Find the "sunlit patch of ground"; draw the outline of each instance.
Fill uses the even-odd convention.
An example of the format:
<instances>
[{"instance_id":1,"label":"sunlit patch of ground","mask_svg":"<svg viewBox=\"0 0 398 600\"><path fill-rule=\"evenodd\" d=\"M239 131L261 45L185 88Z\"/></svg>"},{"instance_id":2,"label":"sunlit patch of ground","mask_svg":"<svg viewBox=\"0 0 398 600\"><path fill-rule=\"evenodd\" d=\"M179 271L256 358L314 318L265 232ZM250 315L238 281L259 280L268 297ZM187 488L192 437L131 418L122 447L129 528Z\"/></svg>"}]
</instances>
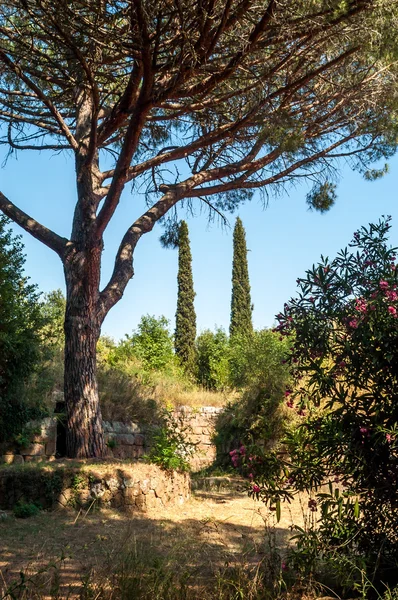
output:
<instances>
[{"instance_id":1,"label":"sunlit patch of ground","mask_svg":"<svg viewBox=\"0 0 398 600\"><path fill-rule=\"evenodd\" d=\"M183 505L135 514L131 516L111 510L83 512L63 511L45 512L26 520L16 519L10 514L9 518L0 523L0 590L17 579L22 569L27 576L46 566L47 588L52 576L60 597L74 597L88 572L103 569L116 562L124 549L153 557L153 553L197 574L199 578L227 564L256 564L268 550L270 545L286 548L291 533L289 529L292 523L302 524L307 502L304 498L282 508L281 523L276 523L275 516L261 503L234 489L220 491L196 491L191 500ZM56 567L47 569L52 560Z\"/></svg>"}]
</instances>

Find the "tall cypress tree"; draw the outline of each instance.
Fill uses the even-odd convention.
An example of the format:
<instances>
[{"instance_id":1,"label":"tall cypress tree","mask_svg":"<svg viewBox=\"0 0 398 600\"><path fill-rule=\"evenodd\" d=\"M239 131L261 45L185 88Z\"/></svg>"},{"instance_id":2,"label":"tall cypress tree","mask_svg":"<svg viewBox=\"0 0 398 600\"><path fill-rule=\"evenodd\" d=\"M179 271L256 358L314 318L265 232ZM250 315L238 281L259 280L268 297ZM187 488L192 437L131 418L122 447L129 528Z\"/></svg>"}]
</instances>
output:
<instances>
[{"instance_id":1,"label":"tall cypress tree","mask_svg":"<svg viewBox=\"0 0 398 600\"><path fill-rule=\"evenodd\" d=\"M246 239L245 232L241 219L237 217L233 237L233 258L232 281L231 315L230 328L230 337L237 335L249 335L253 332L252 317L252 309L248 268Z\"/></svg>"},{"instance_id":2,"label":"tall cypress tree","mask_svg":"<svg viewBox=\"0 0 398 600\"><path fill-rule=\"evenodd\" d=\"M192 257L190 247L188 227L186 221L181 221L179 229L178 242L179 254L177 283L178 281L178 292L176 318L175 341L175 351L183 366L188 370L192 369L195 357L196 317L194 306L194 300L195 294L193 285L192 266Z\"/></svg>"}]
</instances>

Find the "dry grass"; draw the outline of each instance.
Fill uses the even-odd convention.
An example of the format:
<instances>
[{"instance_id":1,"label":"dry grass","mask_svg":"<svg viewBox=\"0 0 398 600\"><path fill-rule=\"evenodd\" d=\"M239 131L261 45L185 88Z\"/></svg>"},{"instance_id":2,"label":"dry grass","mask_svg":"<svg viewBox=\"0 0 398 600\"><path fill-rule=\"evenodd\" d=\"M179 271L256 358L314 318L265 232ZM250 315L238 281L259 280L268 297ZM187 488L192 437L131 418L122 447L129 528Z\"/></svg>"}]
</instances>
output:
<instances>
[{"instance_id":1,"label":"dry grass","mask_svg":"<svg viewBox=\"0 0 398 600\"><path fill-rule=\"evenodd\" d=\"M20 570L27 579L42 569L44 573L35 576L35 589L40 591L40 595L15 595L15 598L95 598L135 598L121 592L112 596L109 591L115 584L116 572L119 584L127 562L136 573L144 573L148 585L149 572L151 585L155 585L153 578L177 576L179 584L186 580L186 595L167 596L158 594L153 596L137 595L137 598L186 598L192 599L241 597L232 595L225 595L223 590L234 586L235 576L242 582L247 579L244 598L258 598L252 585L272 547L287 546L292 520L303 520L300 504L283 509L281 522L276 524L273 515L263 505L232 489L218 492L196 492L192 500L180 507L170 507L130 516L113 511L90 512L85 515L67 511L43 513L28 520L18 520L11 516L0 524L0 591L19 579ZM84 596L85 585L97 590L93 596ZM277 569L280 569L280 558L276 557ZM133 585L145 585L141 580Z\"/></svg>"},{"instance_id":2,"label":"dry grass","mask_svg":"<svg viewBox=\"0 0 398 600\"><path fill-rule=\"evenodd\" d=\"M222 407L226 405L228 401L236 397L236 393L212 392L183 379L162 373L151 373L150 377L144 378L138 375L128 374L116 369L99 370L99 387L102 412L105 420L118 420L123 421L130 420L142 423L152 423L157 422L161 408L165 406L176 407L184 405L196 408L204 406Z\"/></svg>"}]
</instances>

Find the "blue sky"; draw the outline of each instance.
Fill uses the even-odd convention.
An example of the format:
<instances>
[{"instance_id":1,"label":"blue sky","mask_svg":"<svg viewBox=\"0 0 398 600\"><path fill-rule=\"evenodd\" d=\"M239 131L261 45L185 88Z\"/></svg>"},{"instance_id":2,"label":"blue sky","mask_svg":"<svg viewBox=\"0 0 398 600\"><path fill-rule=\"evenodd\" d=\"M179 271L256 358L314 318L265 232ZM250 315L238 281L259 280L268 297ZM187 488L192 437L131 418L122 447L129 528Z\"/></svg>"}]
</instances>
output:
<instances>
[{"instance_id":1,"label":"blue sky","mask_svg":"<svg viewBox=\"0 0 398 600\"><path fill-rule=\"evenodd\" d=\"M351 240L353 232L359 227L375 221L383 214L393 215L391 245L398 245L398 214L396 197L398 185L398 156L390 161L390 173L380 181L368 183L358 174L345 167L338 189L338 199L334 207L324 215L308 211L305 199L308 188L304 182L286 194L270 201L265 210L258 195L234 215L227 215L232 228L223 229L215 223L209 226L205 214L188 219L192 253L198 330L220 326L229 329L232 256L232 231L236 214L241 217L246 229L250 278L254 308L253 319L256 328L272 326L275 315L296 291L296 280L323 254L332 257ZM61 235L68 236L75 199L74 164L68 155L25 152L10 158L0 171L0 190L18 206ZM163 249L158 240L162 228L158 227L139 241L135 256L135 274L122 299L110 312L103 326L103 332L119 339L136 327L142 314L166 315L173 329L176 303L177 251ZM27 256L26 272L43 292L65 287L61 262L53 252L14 226L15 231L22 234ZM104 283L111 273L116 249L128 225L143 211L143 197L135 196L127 189L113 221L106 232L103 268Z\"/></svg>"}]
</instances>

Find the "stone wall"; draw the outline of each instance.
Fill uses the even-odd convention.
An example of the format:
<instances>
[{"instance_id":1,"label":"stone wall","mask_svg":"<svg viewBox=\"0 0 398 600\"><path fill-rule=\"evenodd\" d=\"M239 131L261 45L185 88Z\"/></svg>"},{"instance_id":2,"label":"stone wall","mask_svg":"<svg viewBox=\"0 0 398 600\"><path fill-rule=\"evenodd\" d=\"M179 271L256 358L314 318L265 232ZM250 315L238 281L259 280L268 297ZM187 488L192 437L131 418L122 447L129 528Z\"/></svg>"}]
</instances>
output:
<instances>
[{"instance_id":1,"label":"stone wall","mask_svg":"<svg viewBox=\"0 0 398 600\"><path fill-rule=\"evenodd\" d=\"M174 412L177 419L181 424L182 429L185 433L187 441L195 445L196 451L190 462L192 471L198 471L212 464L216 457L216 448L213 442L213 437L215 430L215 425L217 417L223 409L218 407L210 407L192 408L184 405Z\"/></svg>"},{"instance_id":2,"label":"stone wall","mask_svg":"<svg viewBox=\"0 0 398 600\"><path fill-rule=\"evenodd\" d=\"M124 423L115 421L113 422L105 421L103 422L105 441L107 448L108 456L120 459L139 459L145 454L148 444L148 437L144 428L138 424L133 422Z\"/></svg>"},{"instance_id":3,"label":"stone wall","mask_svg":"<svg viewBox=\"0 0 398 600\"><path fill-rule=\"evenodd\" d=\"M126 464L114 462L98 463L86 461L79 466L70 466L69 461L57 461L39 469L34 465L27 465L22 469L15 469L11 466L0 470L0 509L7 510L11 509L19 502L35 502L45 509L61 508L86 509L94 507L108 507L126 511L141 511L169 505L180 505L190 498L190 477L188 473L167 472L154 465L139 463Z\"/></svg>"},{"instance_id":4,"label":"stone wall","mask_svg":"<svg viewBox=\"0 0 398 600\"><path fill-rule=\"evenodd\" d=\"M26 425L22 434L19 438L18 443L8 444L3 447L0 451L0 462L8 464L22 464L25 462L32 462L39 461L44 459L51 460L55 459L57 436L57 421L55 417L50 417L37 421L31 421Z\"/></svg>"},{"instance_id":5,"label":"stone wall","mask_svg":"<svg viewBox=\"0 0 398 600\"><path fill-rule=\"evenodd\" d=\"M216 418L223 408L209 407L193 408L186 406L174 410L174 417L181 431L189 442L195 446L195 453L190 462L193 471L197 471L212 464L216 456L216 450L212 440ZM0 450L0 463L15 464L44 460L53 460L56 454L57 432L57 420L54 416L38 421L31 421L25 428L22 443L10 445ZM104 421L103 424L108 458L123 459L140 459L149 450L151 437L150 431L143 426L133 422L115 422Z\"/></svg>"}]
</instances>

